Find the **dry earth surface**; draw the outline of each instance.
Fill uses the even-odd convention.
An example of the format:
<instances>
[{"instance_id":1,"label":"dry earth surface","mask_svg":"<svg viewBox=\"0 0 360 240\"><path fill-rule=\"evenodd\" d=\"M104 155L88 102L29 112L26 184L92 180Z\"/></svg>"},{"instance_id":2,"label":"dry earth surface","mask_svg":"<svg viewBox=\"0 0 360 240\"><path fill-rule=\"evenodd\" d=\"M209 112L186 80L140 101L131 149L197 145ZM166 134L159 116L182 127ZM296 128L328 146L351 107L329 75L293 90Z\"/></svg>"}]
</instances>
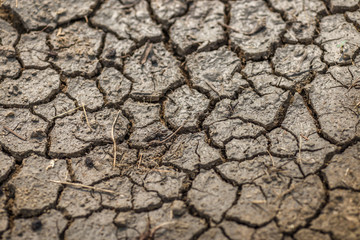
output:
<instances>
[{"instance_id":1,"label":"dry earth surface","mask_svg":"<svg viewBox=\"0 0 360 240\"><path fill-rule=\"evenodd\" d=\"M359 0L193 0L6 0L0 4L0 239L153 239L332 240L360 240L360 19Z\"/></svg>"}]
</instances>

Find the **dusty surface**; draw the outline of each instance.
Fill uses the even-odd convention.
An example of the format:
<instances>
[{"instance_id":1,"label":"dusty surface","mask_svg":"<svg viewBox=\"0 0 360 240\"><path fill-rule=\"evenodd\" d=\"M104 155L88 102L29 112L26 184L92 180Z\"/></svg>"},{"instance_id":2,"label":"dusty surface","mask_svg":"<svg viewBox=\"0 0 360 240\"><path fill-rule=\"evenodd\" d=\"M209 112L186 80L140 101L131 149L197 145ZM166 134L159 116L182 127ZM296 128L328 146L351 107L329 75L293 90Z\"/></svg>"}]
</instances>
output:
<instances>
[{"instance_id":1,"label":"dusty surface","mask_svg":"<svg viewBox=\"0 0 360 240\"><path fill-rule=\"evenodd\" d=\"M10 0L0 2L0 239L227 239L264 240L360 240L360 13L358 0L215 0L211 1L199 0L37 0L21 1Z\"/></svg>"}]
</instances>

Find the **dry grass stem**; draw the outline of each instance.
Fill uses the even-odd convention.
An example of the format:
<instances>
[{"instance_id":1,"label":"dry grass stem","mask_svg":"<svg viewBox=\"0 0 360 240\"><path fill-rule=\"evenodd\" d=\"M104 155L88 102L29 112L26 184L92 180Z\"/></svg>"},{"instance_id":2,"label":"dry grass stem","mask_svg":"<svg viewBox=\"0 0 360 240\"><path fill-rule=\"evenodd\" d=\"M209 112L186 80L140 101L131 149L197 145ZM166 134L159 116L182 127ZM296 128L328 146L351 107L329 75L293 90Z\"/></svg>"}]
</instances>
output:
<instances>
[{"instance_id":1,"label":"dry grass stem","mask_svg":"<svg viewBox=\"0 0 360 240\"><path fill-rule=\"evenodd\" d=\"M139 159L138 166L137 166L139 169L142 161L142 154L140 154Z\"/></svg>"},{"instance_id":2,"label":"dry grass stem","mask_svg":"<svg viewBox=\"0 0 360 240\"><path fill-rule=\"evenodd\" d=\"M146 62L149 55L152 49L153 45L152 43L148 42L147 43L145 49L140 61L140 64L144 64Z\"/></svg>"},{"instance_id":3,"label":"dry grass stem","mask_svg":"<svg viewBox=\"0 0 360 240\"><path fill-rule=\"evenodd\" d=\"M111 133L111 137L113 142L113 167L117 166L116 165L116 157L117 153L116 148L117 148L116 144L116 140L114 136L115 126L117 121L119 117L120 111L122 110L119 110L116 116L112 125Z\"/></svg>"},{"instance_id":4,"label":"dry grass stem","mask_svg":"<svg viewBox=\"0 0 360 240\"><path fill-rule=\"evenodd\" d=\"M95 187L82 184L78 183L74 183L62 181L50 180L49 181L51 182L61 184L67 185L71 186L80 187L93 190L95 191L106 192L104 193L109 193L113 194L117 192L114 191L100 188Z\"/></svg>"},{"instance_id":5,"label":"dry grass stem","mask_svg":"<svg viewBox=\"0 0 360 240\"><path fill-rule=\"evenodd\" d=\"M204 79L205 83L220 97L221 95L216 89L208 80Z\"/></svg>"},{"instance_id":6,"label":"dry grass stem","mask_svg":"<svg viewBox=\"0 0 360 240\"><path fill-rule=\"evenodd\" d=\"M240 31L232 27L221 22L218 22L219 25L223 27L233 31L237 33L241 32Z\"/></svg>"},{"instance_id":7,"label":"dry grass stem","mask_svg":"<svg viewBox=\"0 0 360 240\"><path fill-rule=\"evenodd\" d=\"M83 103L82 106L84 114L86 121L87 124L90 130L92 131L94 129L92 129L88 120L87 114L85 109L85 105Z\"/></svg>"},{"instance_id":8,"label":"dry grass stem","mask_svg":"<svg viewBox=\"0 0 360 240\"><path fill-rule=\"evenodd\" d=\"M61 26L58 30L57 34L55 35L58 36L62 35L62 30Z\"/></svg>"},{"instance_id":9,"label":"dry grass stem","mask_svg":"<svg viewBox=\"0 0 360 240\"><path fill-rule=\"evenodd\" d=\"M74 108L70 110L55 116L54 118L60 117L72 112L77 110L82 107L77 107L75 108Z\"/></svg>"},{"instance_id":10,"label":"dry grass stem","mask_svg":"<svg viewBox=\"0 0 360 240\"><path fill-rule=\"evenodd\" d=\"M170 139L176 134L183 128L187 121L186 119L181 126L166 138L165 139L161 141L155 140L149 143L152 144L162 144L169 140Z\"/></svg>"},{"instance_id":11,"label":"dry grass stem","mask_svg":"<svg viewBox=\"0 0 360 240\"><path fill-rule=\"evenodd\" d=\"M267 150L268 153L270 157L272 164L272 166L276 167L275 166L274 160L270 152Z\"/></svg>"},{"instance_id":12,"label":"dry grass stem","mask_svg":"<svg viewBox=\"0 0 360 240\"><path fill-rule=\"evenodd\" d=\"M8 127L3 125L3 128L14 135L20 139L24 141L26 141L28 140L24 137L18 134L14 131Z\"/></svg>"},{"instance_id":13,"label":"dry grass stem","mask_svg":"<svg viewBox=\"0 0 360 240\"><path fill-rule=\"evenodd\" d=\"M300 134L301 137L307 141L310 139L302 134Z\"/></svg>"}]
</instances>

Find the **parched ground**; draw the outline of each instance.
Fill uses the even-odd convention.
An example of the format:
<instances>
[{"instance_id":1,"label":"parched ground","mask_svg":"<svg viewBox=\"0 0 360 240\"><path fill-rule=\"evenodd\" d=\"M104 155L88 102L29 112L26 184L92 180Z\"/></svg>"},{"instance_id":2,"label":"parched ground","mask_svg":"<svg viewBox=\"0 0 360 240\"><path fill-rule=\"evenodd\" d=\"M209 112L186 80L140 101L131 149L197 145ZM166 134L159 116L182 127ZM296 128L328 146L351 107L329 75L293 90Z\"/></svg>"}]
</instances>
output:
<instances>
[{"instance_id":1,"label":"parched ground","mask_svg":"<svg viewBox=\"0 0 360 240\"><path fill-rule=\"evenodd\" d=\"M359 240L360 236L360 21L359 0L193 0L6 0L1 3L0 14L0 239L228 239L255 240Z\"/></svg>"}]
</instances>

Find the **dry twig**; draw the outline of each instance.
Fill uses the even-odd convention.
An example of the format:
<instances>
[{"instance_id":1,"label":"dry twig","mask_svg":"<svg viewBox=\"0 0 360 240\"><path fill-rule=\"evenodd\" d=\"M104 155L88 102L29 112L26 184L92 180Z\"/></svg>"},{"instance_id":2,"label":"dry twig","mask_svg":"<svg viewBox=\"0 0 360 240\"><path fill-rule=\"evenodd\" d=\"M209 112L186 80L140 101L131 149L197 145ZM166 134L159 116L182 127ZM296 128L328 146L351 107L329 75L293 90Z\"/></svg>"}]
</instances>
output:
<instances>
[{"instance_id":1,"label":"dry twig","mask_svg":"<svg viewBox=\"0 0 360 240\"><path fill-rule=\"evenodd\" d=\"M87 114L85 109L85 105L83 103L82 106L84 114L86 121L87 124L91 131L93 130L90 125L89 121L88 120Z\"/></svg>"},{"instance_id":2,"label":"dry twig","mask_svg":"<svg viewBox=\"0 0 360 240\"><path fill-rule=\"evenodd\" d=\"M14 131L8 127L4 125L3 124L3 128L14 135L20 139L24 141L26 141L28 140L24 137L18 134Z\"/></svg>"},{"instance_id":3,"label":"dry twig","mask_svg":"<svg viewBox=\"0 0 360 240\"><path fill-rule=\"evenodd\" d=\"M115 191L99 188L95 187L82 184L78 183L74 183L62 181L50 180L49 181L51 182L61 184L72 186L80 187L90 189L96 191L100 191L102 192L114 194L115 192Z\"/></svg>"},{"instance_id":4,"label":"dry twig","mask_svg":"<svg viewBox=\"0 0 360 240\"><path fill-rule=\"evenodd\" d=\"M54 118L60 117L67 114L77 110L78 109L82 107L75 107L77 108L70 109L70 110L55 116Z\"/></svg>"}]
</instances>

